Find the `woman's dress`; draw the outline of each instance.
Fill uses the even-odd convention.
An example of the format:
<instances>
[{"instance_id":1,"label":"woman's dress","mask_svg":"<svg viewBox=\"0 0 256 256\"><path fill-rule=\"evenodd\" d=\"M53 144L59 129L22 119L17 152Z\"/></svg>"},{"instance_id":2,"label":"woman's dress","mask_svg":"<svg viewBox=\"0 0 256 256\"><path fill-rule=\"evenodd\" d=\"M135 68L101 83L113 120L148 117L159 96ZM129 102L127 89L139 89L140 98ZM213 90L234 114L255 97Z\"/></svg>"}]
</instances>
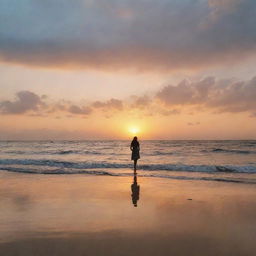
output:
<instances>
[{"instance_id":1,"label":"woman's dress","mask_svg":"<svg viewBox=\"0 0 256 256\"><path fill-rule=\"evenodd\" d=\"M139 143L135 145L134 144L136 143L132 144L131 143L132 151L131 160L136 160L140 159L140 154L139 150L140 148L139 147Z\"/></svg>"}]
</instances>

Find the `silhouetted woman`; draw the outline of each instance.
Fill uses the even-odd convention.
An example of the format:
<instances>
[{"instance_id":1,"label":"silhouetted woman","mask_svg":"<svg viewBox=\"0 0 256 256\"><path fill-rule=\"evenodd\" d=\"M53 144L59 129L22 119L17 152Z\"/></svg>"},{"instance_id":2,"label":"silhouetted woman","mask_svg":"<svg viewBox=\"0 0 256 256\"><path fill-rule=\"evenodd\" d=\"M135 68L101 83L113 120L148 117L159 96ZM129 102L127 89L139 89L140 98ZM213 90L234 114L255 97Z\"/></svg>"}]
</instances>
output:
<instances>
[{"instance_id":1,"label":"silhouetted woman","mask_svg":"<svg viewBox=\"0 0 256 256\"><path fill-rule=\"evenodd\" d=\"M138 141L137 137L134 137L131 143L130 148L132 152L131 160L134 160L134 171L136 171L137 165L137 160L140 159L140 145Z\"/></svg>"}]
</instances>

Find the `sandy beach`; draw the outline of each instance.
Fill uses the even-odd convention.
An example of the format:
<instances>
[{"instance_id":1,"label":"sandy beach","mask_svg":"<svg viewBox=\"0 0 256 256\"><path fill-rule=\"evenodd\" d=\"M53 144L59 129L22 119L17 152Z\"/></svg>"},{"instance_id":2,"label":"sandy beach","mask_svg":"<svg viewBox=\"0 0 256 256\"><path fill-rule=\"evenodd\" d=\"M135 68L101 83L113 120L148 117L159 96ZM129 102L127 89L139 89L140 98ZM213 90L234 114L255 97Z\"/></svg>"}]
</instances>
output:
<instances>
[{"instance_id":1,"label":"sandy beach","mask_svg":"<svg viewBox=\"0 0 256 256\"><path fill-rule=\"evenodd\" d=\"M133 177L121 177L77 175L50 175L11 173L2 171L0 175L1 180L0 191L1 208L0 215L0 255L127 255L253 255L256 250L256 220L255 216L256 204L256 194L255 185L210 181L192 181L155 178L137 177L137 183L140 187L136 208L133 204L131 186L134 181Z\"/></svg>"}]
</instances>

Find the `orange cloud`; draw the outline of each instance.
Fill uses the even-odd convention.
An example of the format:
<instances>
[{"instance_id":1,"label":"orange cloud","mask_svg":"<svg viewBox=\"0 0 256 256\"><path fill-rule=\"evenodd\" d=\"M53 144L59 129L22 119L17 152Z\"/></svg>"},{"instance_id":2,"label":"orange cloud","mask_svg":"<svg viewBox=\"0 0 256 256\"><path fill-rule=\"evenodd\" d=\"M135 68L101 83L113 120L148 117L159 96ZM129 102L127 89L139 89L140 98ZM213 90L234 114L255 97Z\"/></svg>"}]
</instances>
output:
<instances>
[{"instance_id":1,"label":"orange cloud","mask_svg":"<svg viewBox=\"0 0 256 256\"><path fill-rule=\"evenodd\" d=\"M59 118L64 115L74 115L87 117L91 115L102 114L106 117L109 118L118 113L126 113L126 115L139 117L152 116L164 116L179 115L184 112L192 114L191 112L197 113L203 111L209 111L217 113L223 112L228 113L249 112L253 117L256 107L256 76L247 81L239 81L232 79L219 79L212 77L208 77L204 79L196 81L183 80L175 86L171 85L165 86L153 95L131 96L124 99L118 99L112 98L105 101L96 101L80 104L70 101L57 100L54 102L48 102L48 97L38 95L33 92L27 91L21 91L16 94L16 100L6 100L0 101L0 113L6 115L17 115L44 116L55 115Z\"/></svg>"}]
</instances>

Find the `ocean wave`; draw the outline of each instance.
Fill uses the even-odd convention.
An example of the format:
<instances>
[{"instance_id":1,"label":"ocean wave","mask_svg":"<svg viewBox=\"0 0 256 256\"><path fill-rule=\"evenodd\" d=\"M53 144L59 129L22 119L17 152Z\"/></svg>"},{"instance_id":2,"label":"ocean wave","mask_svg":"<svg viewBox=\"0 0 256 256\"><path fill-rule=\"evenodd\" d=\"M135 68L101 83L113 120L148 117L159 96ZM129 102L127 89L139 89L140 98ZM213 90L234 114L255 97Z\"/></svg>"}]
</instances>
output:
<instances>
[{"instance_id":1,"label":"ocean wave","mask_svg":"<svg viewBox=\"0 0 256 256\"><path fill-rule=\"evenodd\" d=\"M12 154L23 155L29 153L27 152L23 150L24 151L18 150L12 150L10 151L6 151L4 152L8 154Z\"/></svg>"},{"instance_id":2,"label":"ocean wave","mask_svg":"<svg viewBox=\"0 0 256 256\"><path fill-rule=\"evenodd\" d=\"M120 168L130 168L130 164L111 163L103 162L78 162L64 161L58 160L38 159L0 159L0 165L33 165L38 166L59 167L65 168L84 169L90 169L107 168L105 169L111 168L115 168L113 169Z\"/></svg>"},{"instance_id":3,"label":"ocean wave","mask_svg":"<svg viewBox=\"0 0 256 256\"><path fill-rule=\"evenodd\" d=\"M22 173L35 174L45 174L49 175L60 174L83 174L100 175L117 176L116 174L105 171L85 170L81 170L63 169L50 169L52 170L46 169L38 169L24 168L14 167L10 167L6 166L8 167L0 167L0 170L5 171Z\"/></svg>"},{"instance_id":4,"label":"ocean wave","mask_svg":"<svg viewBox=\"0 0 256 256\"><path fill-rule=\"evenodd\" d=\"M0 167L0 170L5 171L11 172L31 174L52 175L68 175L81 174L85 175L106 176L127 177L127 176L131 177L134 175L133 172L123 173L125 172L119 173L106 171L90 170L80 170L60 169L44 170L27 168L7 167ZM159 173L149 174L145 174L141 173L140 172L139 177L162 178L166 179L183 180L194 180L209 181L224 182L237 183L256 184L256 181L252 179L230 178L228 177L208 177L200 176L202 177L196 176L182 176L164 175Z\"/></svg>"},{"instance_id":5,"label":"ocean wave","mask_svg":"<svg viewBox=\"0 0 256 256\"><path fill-rule=\"evenodd\" d=\"M80 150L59 150L55 151L51 150L31 151L11 150L13 151L6 151L5 153L17 155L27 155L25 154L32 155L65 155L70 154L91 155L89 154L96 155L101 155L102 153L98 151Z\"/></svg>"},{"instance_id":6,"label":"ocean wave","mask_svg":"<svg viewBox=\"0 0 256 256\"><path fill-rule=\"evenodd\" d=\"M147 156L159 156L164 155L162 156L174 155L174 152L168 152L158 151L154 151L150 153L145 153L142 155Z\"/></svg>"},{"instance_id":7,"label":"ocean wave","mask_svg":"<svg viewBox=\"0 0 256 256\"><path fill-rule=\"evenodd\" d=\"M86 154L99 155L103 154L101 152L97 151L91 151L87 150L83 151L75 150L65 150L61 151L57 151L53 153L56 154L61 154L59 155L68 154L82 154L80 155Z\"/></svg>"},{"instance_id":8,"label":"ocean wave","mask_svg":"<svg viewBox=\"0 0 256 256\"><path fill-rule=\"evenodd\" d=\"M155 155L172 155L175 153L171 152L164 152L160 151L156 151L152 154Z\"/></svg>"},{"instance_id":9,"label":"ocean wave","mask_svg":"<svg viewBox=\"0 0 256 256\"><path fill-rule=\"evenodd\" d=\"M56 160L40 159L0 159L0 167L7 166L19 165L24 166L30 166L53 167L60 168L83 169L130 169L132 166L132 164L125 163L97 162L82 162L76 161L78 162ZM237 165L191 165L175 164L169 163L171 164L143 164L139 165L139 170L156 171L176 171L199 172L223 172L246 173L256 173L256 166L251 165L247 166Z\"/></svg>"},{"instance_id":10,"label":"ocean wave","mask_svg":"<svg viewBox=\"0 0 256 256\"><path fill-rule=\"evenodd\" d=\"M61 155L66 154L70 154L79 153L79 151L69 150L63 150L59 151L53 153L55 154L60 154Z\"/></svg>"},{"instance_id":11,"label":"ocean wave","mask_svg":"<svg viewBox=\"0 0 256 256\"><path fill-rule=\"evenodd\" d=\"M213 151L211 152L222 153L230 153L243 154L247 154L256 153L255 151L244 150L240 150L226 149L219 148L215 148L211 150Z\"/></svg>"}]
</instances>

